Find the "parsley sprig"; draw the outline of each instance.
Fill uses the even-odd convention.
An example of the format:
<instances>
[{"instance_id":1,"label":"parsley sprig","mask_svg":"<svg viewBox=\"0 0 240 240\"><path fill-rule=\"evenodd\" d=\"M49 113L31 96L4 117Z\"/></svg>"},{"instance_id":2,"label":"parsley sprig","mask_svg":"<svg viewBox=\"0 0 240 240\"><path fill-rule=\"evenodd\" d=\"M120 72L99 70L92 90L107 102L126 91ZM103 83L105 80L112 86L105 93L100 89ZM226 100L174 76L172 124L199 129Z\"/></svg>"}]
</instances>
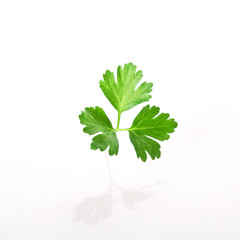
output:
<instances>
[{"instance_id":1,"label":"parsley sprig","mask_svg":"<svg viewBox=\"0 0 240 240\"><path fill-rule=\"evenodd\" d=\"M87 126L82 130L90 135L98 133L92 140L91 147L92 150L100 149L100 151L105 151L109 146L109 155L118 155L119 143L117 137L116 132L121 131L128 131L130 139L135 149L138 158L140 157L145 163L148 153L152 159L160 158L161 154L160 149L160 144L153 139L161 141L169 139L169 133L172 133L177 126L177 122L173 119L170 119L168 113L159 113L160 109L154 106L150 107L149 105L143 107L134 120L130 128L120 129L119 126L122 112L126 111L141 103L148 101L151 97L150 93L152 90L153 83L144 82L139 85L143 75L141 70L137 71L137 67L133 63L124 64L124 69L122 66L118 66L117 71L117 83L115 80L114 74L108 70L103 75L103 80L100 80L100 87L108 100L118 112L117 128L113 128L112 124L103 109L97 106L94 109L93 107L87 108L79 114L80 123Z\"/></svg>"}]
</instances>

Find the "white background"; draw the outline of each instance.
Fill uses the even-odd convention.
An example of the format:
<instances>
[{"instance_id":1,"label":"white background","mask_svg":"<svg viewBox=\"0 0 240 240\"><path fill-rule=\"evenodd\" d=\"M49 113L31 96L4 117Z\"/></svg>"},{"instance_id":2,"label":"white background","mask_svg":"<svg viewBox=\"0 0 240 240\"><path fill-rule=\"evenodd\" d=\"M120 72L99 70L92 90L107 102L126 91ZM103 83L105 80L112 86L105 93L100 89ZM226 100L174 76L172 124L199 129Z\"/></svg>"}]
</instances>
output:
<instances>
[{"instance_id":1,"label":"white background","mask_svg":"<svg viewBox=\"0 0 240 240\"><path fill-rule=\"evenodd\" d=\"M0 240L42 240L149 239L153 240L194 239L240 239L240 155L239 151L240 113L239 83L240 77L240 1L203 0L199 1L73 1L6 1L2 0L0 7ZM125 131L119 134L120 147L118 156L107 159L103 152L90 150L91 136L83 133L78 116L85 107L98 105L103 108L116 126L117 113L104 96L99 87L99 81L106 69L116 72L117 66L131 61L143 71L143 80L154 83L150 105L156 105L176 119L179 125L168 141L162 143L162 158L152 161L149 157L145 164L137 157ZM134 117L145 104L122 114L121 127L129 127ZM109 179L108 164L113 178Z\"/></svg>"}]
</instances>

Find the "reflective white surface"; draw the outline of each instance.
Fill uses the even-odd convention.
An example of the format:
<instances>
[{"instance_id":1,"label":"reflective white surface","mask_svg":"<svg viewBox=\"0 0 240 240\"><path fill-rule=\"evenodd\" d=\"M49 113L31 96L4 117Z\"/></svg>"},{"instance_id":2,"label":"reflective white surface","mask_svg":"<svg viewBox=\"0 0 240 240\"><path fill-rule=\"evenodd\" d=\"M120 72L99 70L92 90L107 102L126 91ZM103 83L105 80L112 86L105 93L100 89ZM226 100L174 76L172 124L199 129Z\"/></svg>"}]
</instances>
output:
<instances>
[{"instance_id":1,"label":"reflective white surface","mask_svg":"<svg viewBox=\"0 0 240 240\"><path fill-rule=\"evenodd\" d=\"M76 1L1 1L0 6L0 104L0 239L13 240L56 240L131 239L172 240L179 239L240 240L240 157L239 148L240 120L239 73L240 60L239 1L124 1L117 3L113 1L96 1L92 2ZM161 143L162 158L152 161L149 157L145 164L137 158L126 132L118 132L120 147L118 157L107 157L103 152L90 150L91 137L83 133L78 116L86 106L97 106L103 107L115 127L117 120L117 114L100 90L98 82L107 68L115 72L118 65L131 61L143 70L143 81L151 81L154 85L150 105L156 105L176 119L179 125L168 141ZM122 114L121 127L128 127L145 103Z\"/></svg>"}]
</instances>

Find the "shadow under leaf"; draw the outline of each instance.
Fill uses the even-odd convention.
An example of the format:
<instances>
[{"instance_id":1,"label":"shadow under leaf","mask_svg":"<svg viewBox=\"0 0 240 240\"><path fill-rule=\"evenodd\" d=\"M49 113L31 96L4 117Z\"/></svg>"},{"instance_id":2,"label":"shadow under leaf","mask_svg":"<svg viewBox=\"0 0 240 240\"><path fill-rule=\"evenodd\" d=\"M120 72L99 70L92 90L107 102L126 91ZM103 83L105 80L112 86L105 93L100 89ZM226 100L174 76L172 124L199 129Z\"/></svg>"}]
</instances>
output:
<instances>
[{"instance_id":1,"label":"shadow under leaf","mask_svg":"<svg viewBox=\"0 0 240 240\"><path fill-rule=\"evenodd\" d=\"M111 216L114 204L117 204L129 210L135 210L138 203L142 201L145 201L151 197L154 193L156 189L156 186L162 185L166 183L165 181L161 180L154 183L137 188L131 189L126 189L121 187L113 181L112 176L111 170L108 158L106 153L106 160L109 177L109 182L110 182L108 190L105 193L91 197L85 198L74 208L75 216L73 220L82 222L86 224L92 225L100 223L105 221ZM113 188L117 189L120 193L121 199L115 199L113 196Z\"/></svg>"},{"instance_id":2,"label":"shadow under leaf","mask_svg":"<svg viewBox=\"0 0 240 240\"><path fill-rule=\"evenodd\" d=\"M117 204L129 210L136 210L136 206L139 202L144 201L148 199L153 195L155 191L154 187L158 185L163 185L160 182L134 189L125 189L119 186L116 183L112 182L109 188L104 194L102 194L91 197L83 199L74 209L75 214L74 221L81 222L85 224L92 225L97 224L106 220L111 216L114 204ZM113 198L112 193L112 188L114 187L120 191L121 199L117 200Z\"/></svg>"},{"instance_id":3,"label":"shadow under leaf","mask_svg":"<svg viewBox=\"0 0 240 240\"><path fill-rule=\"evenodd\" d=\"M93 196L95 197L86 198L79 204L76 206L74 210L76 214L74 220L77 221L81 221L85 223L86 224L96 224L104 221L111 215L113 202L111 196L107 194L101 194L103 195Z\"/></svg>"}]
</instances>

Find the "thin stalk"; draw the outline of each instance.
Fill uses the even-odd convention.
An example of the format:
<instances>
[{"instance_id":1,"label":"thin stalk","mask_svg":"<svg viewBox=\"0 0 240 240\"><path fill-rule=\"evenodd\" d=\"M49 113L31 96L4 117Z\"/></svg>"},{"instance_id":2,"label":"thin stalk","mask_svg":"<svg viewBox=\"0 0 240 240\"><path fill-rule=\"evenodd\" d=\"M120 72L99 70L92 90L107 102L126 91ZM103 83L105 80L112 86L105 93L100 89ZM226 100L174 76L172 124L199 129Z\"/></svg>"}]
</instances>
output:
<instances>
[{"instance_id":1,"label":"thin stalk","mask_svg":"<svg viewBox=\"0 0 240 240\"><path fill-rule=\"evenodd\" d=\"M117 131L128 131L132 129L130 128L125 128L121 129L117 129Z\"/></svg>"},{"instance_id":2,"label":"thin stalk","mask_svg":"<svg viewBox=\"0 0 240 240\"><path fill-rule=\"evenodd\" d=\"M121 111L118 111L118 119L117 126L116 130L118 131L119 130L120 120L121 115Z\"/></svg>"},{"instance_id":3,"label":"thin stalk","mask_svg":"<svg viewBox=\"0 0 240 240\"><path fill-rule=\"evenodd\" d=\"M108 157L107 153L105 153L105 157L107 165L107 166L109 177L110 182L112 183L112 175L110 166Z\"/></svg>"},{"instance_id":4,"label":"thin stalk","mask_svg":"<svg viewBox=\"0 0 240 240\"><path fill-rule=\"evenodd\" d=\"M105 152L105 157L107 165L108 172L109 176L110 185L109 186L110 196L112 193L112 183L113 183L111 170L109 161L107 152Z\"/></svg>"}]
</instances>

